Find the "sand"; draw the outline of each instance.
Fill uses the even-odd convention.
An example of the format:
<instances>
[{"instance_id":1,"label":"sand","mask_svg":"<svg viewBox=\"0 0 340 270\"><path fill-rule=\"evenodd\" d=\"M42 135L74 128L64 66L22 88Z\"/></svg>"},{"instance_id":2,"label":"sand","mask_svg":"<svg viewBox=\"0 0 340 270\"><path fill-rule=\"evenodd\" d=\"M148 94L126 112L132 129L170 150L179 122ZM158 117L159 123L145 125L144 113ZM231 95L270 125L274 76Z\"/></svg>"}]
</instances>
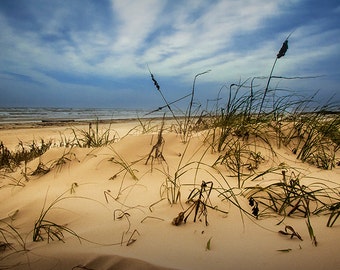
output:
<instances>
[{"instance_id":1,"label":"sand","mask_svg":"<svg viewBox=\"0 0 340 270\"><path fill-rule=\"evenodd\" d=\"M106 146L95 148L63 147L60 142L73 136L73 130L88 130L88 124L65 124L61 125L1 127L0 140L9 148L14 150L20 140L25 144L43 139L52 141L52 147L45 154L12 172L1 172L0 179L0 216L2 232L16 232L22 236L8 239L14 245L0 252L0 269L91 269L278 269L338 269L340 262L340 219L331 227L326 227L328 216L312 216L310 220L318 245L314 246L309 236L305 218L288 217L278 225L283 217L275 215L258 219L244 213L213 190L210 195L211 203L222 211L207 208L207 226L203 215L194 222L194 214L190 215L185 224L173 226L173 219L190 206L184 202L195 187L200 188L201 183L213 181L215 187L227 187L224 178L233 189L241 206L251 213L248 199L241 194L244 189L237 188L237 179L231 176L222 165L217 168L222 172L223 178L210 166L202 166L196 175L197 161L211 166L220 154L212 152L205 140L205 132L194 134L186 145L176 133L167 131L163 133L164 142L161 149L165 161L160 158L151 160L146 164L146 159L157 139L159 122L148 123L148 132L144 132L138 122L129 121L100 126L101 130L111 129L117 141ZM340 166L329 170L323 170L298 161L288 148L278 148L275 158L266 147L261 150L265 160L257 172L284 162L297 169L306 183L323 182L334 187L339 187ZM62 241L51 235L42 234L44 241L33 241L34 225L43 210L52 205L44 219L69 229L79 237L63 231ZM183 173L180 177L180 201L171 205L167 199L165 185L168 175L172 180L179 167ZM301 236L304 241L277 233L287 225L292 226ZM31 175L41 162L51 170L43 175ZM255 181L244 183L244 187L268 183L271 179L261 177Z\"/></svg>"}]
</instances>

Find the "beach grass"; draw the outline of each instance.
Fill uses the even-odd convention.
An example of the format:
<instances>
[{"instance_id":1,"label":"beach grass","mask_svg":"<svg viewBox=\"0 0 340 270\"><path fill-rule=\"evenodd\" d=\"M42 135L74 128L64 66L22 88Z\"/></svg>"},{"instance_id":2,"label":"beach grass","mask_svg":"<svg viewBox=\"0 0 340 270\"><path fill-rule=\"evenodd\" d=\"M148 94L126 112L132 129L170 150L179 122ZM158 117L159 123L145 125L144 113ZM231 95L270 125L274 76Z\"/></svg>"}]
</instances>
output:
<instances>
[{"instance_id":1,"label":"beach grass","mask_svg":"<svg viewBox=\"0 0 340 270\"><path fill-rule=\"evenodd\" d=\"M117 134L116 134L112 131L110 126L103 130L100 130L100 123L98 119L95 121L94 125L90 122L88 126L88 130L72 128L72 130L74 137L72 141L73 142L68 144L73 145L80 147L99 147L108 145L116 141L117 139Z\"/></svg>"},{"instance_id":2,"label":"beach grass","mask_svg":"<svg viewBox=\"0 0 340 270\"><path fill-rule=\"evenodd\" d=\"M3 169L11 171L15 170L22 162L26 163L40 156L48 150L51 146L51 141L45 142L42 138L39 144L33 140L30 144L26 145L21 141L19 141L15 151L11 151L0 141L0 170Z\"/></svg>"},{"instance_id":3,"label":"beach grass","mask_svg":"<svg viewBox=\"0 0 340 270\"><path fill-rule=\"evenodd\" d=\"M81 243L81 238L76 232L71 229L66 225L51 221L48 217L48 214L53 211L57 204L64 200L69 199L69 197L66 197L62 194L56 198L53 202L46 206L46 202L47 196L46 196L39 216L36 221L34 225L33 233L32 237L34 242L47 240L48 242L57 240L64 241L65 233L69 233L71 235L75 236Z\"/></svg>"}]
</instances>

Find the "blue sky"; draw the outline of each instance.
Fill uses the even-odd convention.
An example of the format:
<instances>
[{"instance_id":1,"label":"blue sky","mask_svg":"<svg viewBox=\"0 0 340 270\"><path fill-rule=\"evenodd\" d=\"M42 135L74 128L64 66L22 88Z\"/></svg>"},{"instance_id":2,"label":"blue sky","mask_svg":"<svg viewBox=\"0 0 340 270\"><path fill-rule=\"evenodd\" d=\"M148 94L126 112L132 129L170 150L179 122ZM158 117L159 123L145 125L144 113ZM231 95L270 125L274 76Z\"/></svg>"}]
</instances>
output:
<instances>
[{"instance_id":1,"label":"blue sky","mask_svg":"<svg viewBox=\"0 0 340 270\"><path fill-rule=\"evenodd\" d=\"M274 85L297 92L302 95L309 95L319 90L320 99L334 96L332 100L340 102L339 92L340 78L340 2L336 0L211 0L102 0L98 1L82 0L0 0L0 106L106 107L151 108L163 105L161 98L154 87L147 68L147 64L160 85L165 96L170 101L190 93L195 74L208 70L212 71L197 78L195 99L203 104L208 100L216 98L220 88L256 76L268 76L277 53L287 36L294 31L289 40L289 48L287 54L277 62L273 75L284 76L324 76L312 79L273 81Z\"/></svg>"}]
</instances>

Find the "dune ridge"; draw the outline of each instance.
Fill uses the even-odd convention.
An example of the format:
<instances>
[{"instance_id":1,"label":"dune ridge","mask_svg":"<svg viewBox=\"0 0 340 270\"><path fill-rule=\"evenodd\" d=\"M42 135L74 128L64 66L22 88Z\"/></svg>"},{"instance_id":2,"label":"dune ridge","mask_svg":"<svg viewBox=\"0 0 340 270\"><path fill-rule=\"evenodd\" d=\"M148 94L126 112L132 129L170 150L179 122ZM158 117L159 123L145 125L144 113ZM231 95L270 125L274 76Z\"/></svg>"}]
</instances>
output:
<instances>
[{"instance_id":1,"label":"dune ridge","mask_svg":"<svg viewBox=\"0 0 340 270\"><path fill-rule=\"evenodd\" d=\"M265 185L282 178L281 169L273 174L265 174L257 179L243 181L240 188L237 177L232 176L221 163L212 168L219 156L207 141L207 131L195 133L186 144L171 130L165 129L158 149L162 155L154 151L158 141L160 122L155 123L155 128L144 134L137 122L126 122L109 125L118 140L105 146L86 148L60 146L60 138L72 137L72 129L64 126L24 129L0 129L0 140L14 150L19 139L25 142L43 139L53 141L52 147L40 157L29 162L25 168L21 166L13 172L2 173L0 194L2 201L0 218L3 230L19 232L23 240L9 239L15 249L7 248L1 251L0 268L21 269L225 269L229 268L244 269L308 269L335 269L340 265L338 240L340 235L339 220L331 227L326 226L329 217L324 215L312 215L310 219L317 241L316 247L309 236L306 217L283 217L273 213L259 218L254 217L244 188ZM288 177L298 176L305 185L319 181L335 189L339 187L339 167L329 170L322 170L297 160L287 148L275 149L275 156L263 143L256 146L263 159L258 169L252 169L258 174L270 168L284 164ZM203 197L209 197L198 210L197 220L194 211L189 214L188 207L198 199L194 191L201 191ZM291 226L304 240L278 233L285 230L286 226ZM33 241L37 221L45 210L37 240ZM174 219L184 212L187 217L186 221L174 226ZM49 172L33 174L42 163ZM76 127L78 131L89 128L85 125ZM229 186L237 197L231 197ZM185 202L190 195L193 201ZM258 208L263 211L261 203ZM22 178L25 172L27 179Z\"/></svg>"}]
</instances>

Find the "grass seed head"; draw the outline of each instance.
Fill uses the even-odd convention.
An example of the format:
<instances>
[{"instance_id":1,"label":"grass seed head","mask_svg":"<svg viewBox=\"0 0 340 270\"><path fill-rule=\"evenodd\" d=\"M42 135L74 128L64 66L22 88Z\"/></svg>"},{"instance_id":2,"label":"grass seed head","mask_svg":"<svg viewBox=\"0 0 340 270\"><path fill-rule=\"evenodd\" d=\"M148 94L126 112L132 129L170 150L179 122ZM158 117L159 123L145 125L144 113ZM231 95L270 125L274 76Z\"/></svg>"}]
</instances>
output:
<instances>
[{"instance_id":1,"label":"grass seed head","mask_svg":"<svg viewBox=\"0 0 340 270\"><path fill-rule=\"evenodd\" d=\"M288 39L286 39L283 43L283 44L278 54L277 53L277 57L278 59L284 56L286 53L288 49Z\"/></svg>"}]
</instances>

